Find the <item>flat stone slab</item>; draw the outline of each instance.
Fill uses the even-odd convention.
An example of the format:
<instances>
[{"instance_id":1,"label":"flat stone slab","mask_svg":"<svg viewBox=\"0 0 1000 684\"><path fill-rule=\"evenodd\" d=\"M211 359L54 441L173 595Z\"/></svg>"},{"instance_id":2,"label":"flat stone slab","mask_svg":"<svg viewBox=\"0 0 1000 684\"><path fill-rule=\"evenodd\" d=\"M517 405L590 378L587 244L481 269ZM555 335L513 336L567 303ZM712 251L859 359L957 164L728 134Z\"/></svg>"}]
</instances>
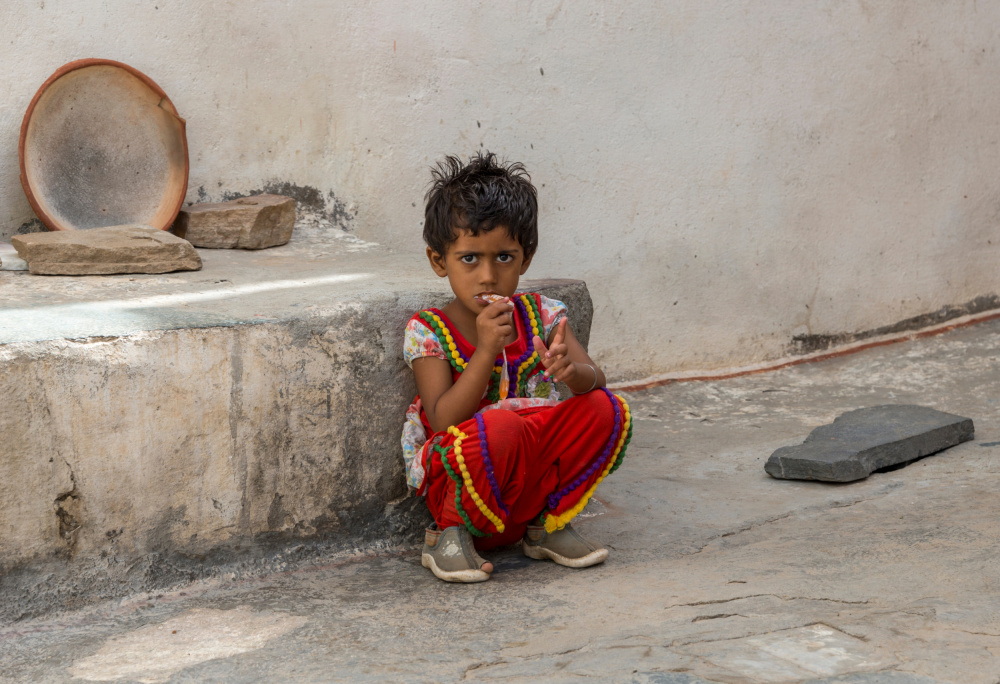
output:
<instances>
[{"instance_id":1,"label":"flat stone slab","mask_svg":"<svg viewBox=\"0 0 1000 684\"><path fill-rule=\"evenodd\" d=\"M71 230L13 236L12 243L20 257L28 262L30 273L45 275L152 274L201 269L201 258L189 242L167 232L143 225L122 225L84 230Z\"/></svg>"},{"instance_id":2,"label":"flat stone slab","mask_svg":"<svg viewBox=\"0 0 1000 684\"><path fill-rule=\"evenodd\" d=\"M821 426L813 430L801 445L780 448L773 452L765 465L765 471L774 478L846 482L864 479L876 470L906 463L972 439L975 433L972 419L917 405L884 405L851 411L838 416L832 424Z\"/></svg>"},{"instance_id":3,"label":"flat stone slab","mask_svg":"<svg viewBox=\"0 0 1000 684\"><path fill-rule=\"evenodd\" d=\"M173 233L189 241L196 247L238 249L261 249L286 244L291 238L296 216L296 202L293 198L272 194L262 194L221 203L205 203L193 205L181 210L172 229Z\"/></svg>"}]
</instances>

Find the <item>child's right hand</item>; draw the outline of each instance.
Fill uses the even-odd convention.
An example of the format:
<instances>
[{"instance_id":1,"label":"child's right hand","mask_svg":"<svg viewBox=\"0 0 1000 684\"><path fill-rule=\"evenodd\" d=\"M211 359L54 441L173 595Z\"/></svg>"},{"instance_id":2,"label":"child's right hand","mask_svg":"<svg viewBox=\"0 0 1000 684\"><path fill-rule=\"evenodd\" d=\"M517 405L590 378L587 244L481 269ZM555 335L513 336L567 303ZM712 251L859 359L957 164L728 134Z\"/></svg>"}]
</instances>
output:
<instances>
[{"instance_id":1,"label":"child's right hand","mask_svg":"<svg viewBox=\"0 0 1000 684\"><path fill-rule=\"evenodd\" d=\"M493 356L499 355L508 341L513 335L515 330L512 315L514 306L508 297L487 306L478 315L476 321L478 341L477 348L488 352Z\"/></svg>"}]
</instances>

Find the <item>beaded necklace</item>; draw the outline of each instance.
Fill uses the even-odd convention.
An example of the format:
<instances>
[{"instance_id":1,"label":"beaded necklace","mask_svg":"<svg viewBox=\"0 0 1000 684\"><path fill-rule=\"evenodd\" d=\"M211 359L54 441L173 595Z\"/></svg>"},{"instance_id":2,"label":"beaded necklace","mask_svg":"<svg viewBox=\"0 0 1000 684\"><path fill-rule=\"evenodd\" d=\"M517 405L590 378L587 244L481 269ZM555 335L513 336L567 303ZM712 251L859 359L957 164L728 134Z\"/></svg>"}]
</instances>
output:
<instances>
[{"instance_id":1,"label":"beaded necklace","mask_svg":"<svg viewBox=\"0 0 1000 684\"><path fill-rule=\"evenodd\" d=\"M510 386L514 388L514 396L527 397L527 382L536 371L541 360L535 350L533 339L539 332L540 311L536 296L526 293L512 298L515 306L515 314L521 318L527 339L525 352L508 364L507 368ZM458 346L451 331L437 310L425 310L418 313L418 317L434 332L445 349L449 362L457 374L463 372L468 363L469 359ZM500 400L500 381L504 366L502 357L498 356L493 367L488 387L487 398L492 404Z\"/></svg>"}]
</instances>

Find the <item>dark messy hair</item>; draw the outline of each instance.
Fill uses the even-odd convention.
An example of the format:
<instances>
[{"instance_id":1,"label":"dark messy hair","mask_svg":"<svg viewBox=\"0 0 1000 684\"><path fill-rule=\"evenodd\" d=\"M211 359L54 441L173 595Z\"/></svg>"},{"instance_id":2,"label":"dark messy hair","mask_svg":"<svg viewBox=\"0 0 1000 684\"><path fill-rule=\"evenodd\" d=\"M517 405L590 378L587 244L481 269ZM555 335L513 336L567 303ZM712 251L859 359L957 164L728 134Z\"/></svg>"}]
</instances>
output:
<instances>
[{"instance_id":1,"label":"dark messy hair","mask_svg":"<svg viewBox=\"0 0 1000 684\"><path fill-rule=\"evenodd\" d=\"M531 258L537 247L537 202L536 191L523 164L498 161L496 155L487 151L480 151L465 164L456 156L447 156L431 169L432 183L426 195L425 220L423 234L425 242L435 251L443 255L449 245L458 238L458 231L468 231L475 236L502 226L521 245L526 258Z\"/></svg>"}]
</instances>

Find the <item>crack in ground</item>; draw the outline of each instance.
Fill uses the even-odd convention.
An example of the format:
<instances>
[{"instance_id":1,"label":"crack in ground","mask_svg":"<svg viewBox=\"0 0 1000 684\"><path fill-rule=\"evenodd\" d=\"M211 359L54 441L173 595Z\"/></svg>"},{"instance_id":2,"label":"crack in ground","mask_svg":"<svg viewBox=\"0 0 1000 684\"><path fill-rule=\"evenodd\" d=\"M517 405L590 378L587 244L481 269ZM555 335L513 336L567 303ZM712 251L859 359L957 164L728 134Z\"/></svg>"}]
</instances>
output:
<instances>
[{"instance_id":1,"label":"crack in ground","mask_svg":"<svg viewBox=\"0 0 1000 684\"><path fill-rule=\"evenodd\" d=\"M747 525L711 537L694 551L680 553L681 557L699 554L714 542L718 540L751 531L759 527L786 519L790 517L797 512L806 513L812 513L818 511L828 511L834 509L851 507L857 504L875 500L884 497L893 491L903 486L903 481L889 483L873 496L844 501L840 500L825 504L809 506L762 520L754 521Z\"/></svg>"},{"instance_id":2,"label":"crack in ground","mask_svg":"<svg viewBox=\"0 0 1000 684\"><path fill-rule=\"evenodd\" d=\"M685 641L683 637L673 640L663 648L670 650L679 647L683 647L692 645L714 643L729 641L736 641L756 637L765 636L779 632L791 631L817 625L822 625L838 631L844 632L838 628L821 621L814 621L806 623L778 629L770 629L762 631L753 631L737 636L723 637L711 639L703 639L695 638ZM702 659L702 656L695 654L688 654L682 651L677 651L681 655ZM808 599L811 600L831 600L829 599ZM854 636L845 632L849 636Z\"/></svg>"},{"instance_id":3,"label":"crack in ground","mask_svg":"<svg viewBox=\"0 0 1000 684\"><path fill-rule=\"evenodd\" d=\"M839 631L863 642L870 642L870 638L864 634L856 633L847 628L840 627L832 624L822 623L814 623L817 624L822 624L835 630Z\"/></svg>"},{"instance_id":4,"label":"crack in ground","mask_svg":"<svg viewBox=\"0 0 1000 684\"><path fill-rule=\"evenodd\" d=\"M697 622L706 620L723 619L731 617L739 617L746 618L747 616L740 614L730 614L722 613L720 614L698 616L692 619L691 622Z\"/></svg>"},{"instance_id":5,"label":"crack in ground","mask_svg":"<svg viewBox=\"0 0 1000 684\"><path fill-rule=\"evenodd\" d=\"M791 511L781 515L766 519L762 521L755 521L743 527L710 537L704 544L693 551L680 554L682 556L695 555L703 551L714 542L719 539L733 536L744 533L765 525L785 519L791 516L796 511Z\"/></svg>"},{"instance_id":6,"label":"crack in ground","mask_svg":"<svg viewBox=\"0 0 1000 684\"><path fill-rule=\"evenodd\" d=\"M529 662L546 658L555 658L579 652L588 647L588 645L577 647L563 651L551 653L543 653L524 656L515 656L511 659L505 659L489 662L481 662L477 664L469 666L463 671L463 679L468 679L469 675L477 670L496 665L511 665L518 662ZM576 674L571 672L569 674Z\"/></svg>"},{"instance_id":7,"label":"crack in ground","mask_svg":"<svg viewBox=\"0 0 1000 684\"><path fill-rule=\"evenodd\" d=\"M953 630L972 635L978 635L994 637L1000 637L1000 634L996 633L993 633L967 630L955 627L952 627Z\"/></svg>"},{"instance_id":8,"label":"crack in ground","mask_svg":"<svg viewBox=\"0 0 1000 684\"><path fill-rule=\"evenodd\" d=\"M792 511L778 516L766 519L760 522L755 522L743 528L721 534L718 538L724 538L750 531L758 527L785 519L791 516L794 511Z\"/></svg>"},{"instance_id":9,"label":"crack in ground","mask_svg":"<svg viewBox=\"0 0 1000 684\"><path fill-rule=\"evenodd\" d=\"M468 679L469 675L473 672L482 668L504 663L507 661L500 660L498 661L486 662L482 662L472 665L466 667L463 672L463 679Z\"/></svg>"},{"instance_id":10,"label":"crack in ground","mask_svg":"<svg viewBox=\"0 0 1000 684\"><path fill-rule=\"evenodd\" d=\"M737 636L703 639L694 638L687 640L680 638L674 639L664 647L669 650L679 647L701 644L715 643L729 641L735 641L754 637L767 635L772 633L776 630L768 630L764 631L753 631ZM797 629L808 625L798 625L800 626L788 628L789 629ZM683 656L687 654L680 652Z\"/></svg>"},{"instance_id":11,"label":"crack in ground","mask_svg":"<svg viewBox=\"0 0 1000 684\"><path fill-rule=\"evenodd\" d=\"M711 605L725 603L759 597L772 597L784 601L793 601L800 600L832 602L850 605L866 605L870 603L870 600L856 601L819 597L793 596L785 596L772 593L760 593L750 595L735 597L727 599L717 599L687 603L682 603L666 606L663 610L667 610L678 607L691 607L705 605Z\"/></svg>"}]
</instances>

